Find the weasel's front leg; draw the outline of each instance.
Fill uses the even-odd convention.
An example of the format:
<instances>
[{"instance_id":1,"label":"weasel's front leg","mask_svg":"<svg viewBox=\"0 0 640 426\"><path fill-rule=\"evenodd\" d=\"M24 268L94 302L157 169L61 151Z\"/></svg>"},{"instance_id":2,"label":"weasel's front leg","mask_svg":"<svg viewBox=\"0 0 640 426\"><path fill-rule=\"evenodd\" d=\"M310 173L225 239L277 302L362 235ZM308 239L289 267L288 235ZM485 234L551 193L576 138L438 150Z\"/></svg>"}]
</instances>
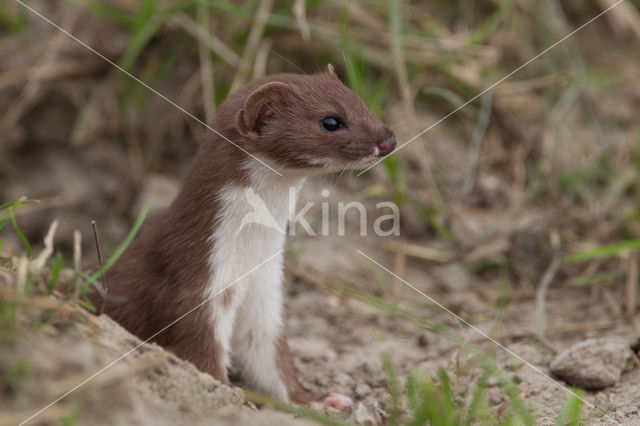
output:
<instances>
[{"instance_id":1,"label":"weasel's front leg","mask_svg":"<svg viewBox=\"0 0 640 426\"><path fill-rule=\"evenodd\" d=\"M285 401L291 400L285 379L280 373L278 366L278 342L282 333L282 307L283 303L282 284L282 271L280 262L274 261L264 266L261 276L247 278L245 296L237 312L235 326L232 341L232 369L239 373L243 383L250 387L269 395Z\"/></svg>"},{"instance_id":2,"label":"weasel's front leg","mask_svg":"<svg viewBox=\"0 0 640 426\"><path fill-rule=\"evenodd\" d=\"M322 411L327 407L333 407L341 410L351 406L353 402L349 397L333 392L328 393L321 397L315 397L301 387L297 379L294 362L289 349L284 333L282 333L277 343L277 367L288 391L290 400L299 404L309 404L311 408L317 411Z\"/></svg>"},{"instance_id":3,"label":"weasel's front leg","mask_svg":"<svg viewBox=\"0 0 640 426\"><path fill-rule=\"evenodd\" d=\"M287 402L292 402L305 405L310 404L312 408L320 410L327 406L343 409L351 405L351 400L347 397L333 392L318 398L304 390L298 381L293 360L283 330L282 317L283 295L281 265L273 263L260 279L254 279L248 285L244 300L237 313L235 330L232 342L233 362L233 369L237 371L246 385ZM269 281L264 281L264 277L270 277Z\"/></svg>"}]
</instances>

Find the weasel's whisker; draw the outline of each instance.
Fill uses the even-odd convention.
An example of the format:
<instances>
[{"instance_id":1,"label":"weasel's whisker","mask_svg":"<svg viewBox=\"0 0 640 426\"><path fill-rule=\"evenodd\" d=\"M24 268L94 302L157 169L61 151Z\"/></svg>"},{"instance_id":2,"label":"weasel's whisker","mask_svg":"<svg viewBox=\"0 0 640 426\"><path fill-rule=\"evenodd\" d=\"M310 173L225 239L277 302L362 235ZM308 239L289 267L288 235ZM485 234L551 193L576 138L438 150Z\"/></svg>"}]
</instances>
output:
<instances>
[{"instance_id":1,"label":"weasel's whisker","mask_svg":"<svg viewBox=\"0 0 640 426\"><path fill-rule=\"evenodd\" d=\"M337 184L344 174L347 168L349 168L352 164L353 166L354 161L349 161L344 167L336 179L334 185L338 185Z\"/></svg>"}]
</instances>

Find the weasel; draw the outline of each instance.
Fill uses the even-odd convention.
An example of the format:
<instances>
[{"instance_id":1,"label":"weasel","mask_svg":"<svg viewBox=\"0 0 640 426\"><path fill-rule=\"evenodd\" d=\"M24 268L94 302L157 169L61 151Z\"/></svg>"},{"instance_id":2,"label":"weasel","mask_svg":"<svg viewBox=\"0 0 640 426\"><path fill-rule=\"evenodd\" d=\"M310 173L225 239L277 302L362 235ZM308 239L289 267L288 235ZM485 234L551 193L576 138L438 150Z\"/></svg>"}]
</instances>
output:
<instances>
[{"instance_id":1,"label":"weasel","mask_svg":"<svg viewBox=\"0 0 640 426\"><path fill-rule=\"evenodd\" d=\"M192 167L177 197L166 212L138 236L109 272L109 290L104 311L139 338L147 339L198 305L203 305L152 339L223 383L228 383L228 372L235 371L246 385L276 398L301 404L324 401L331 406L345 400L328 396L317 398L302 388L297 379L294 365L283 330L283 253L289 210L289 187L300 189L307 176L350 169L363 169L394 150L396 143L395 135L371 112L360 98L343 84L330 65L327 72L314 75L280 74L256 79L230 95L220 107L212 127L238 146L215 134L209 134L201 143ZM242 220L253 210L248 201L248 192L261 198L278 226L267 226ZM96 293L91 298L100 307L102 298ZM278 176L267 164L283 175Z\"/></svg>"}]
</instances>

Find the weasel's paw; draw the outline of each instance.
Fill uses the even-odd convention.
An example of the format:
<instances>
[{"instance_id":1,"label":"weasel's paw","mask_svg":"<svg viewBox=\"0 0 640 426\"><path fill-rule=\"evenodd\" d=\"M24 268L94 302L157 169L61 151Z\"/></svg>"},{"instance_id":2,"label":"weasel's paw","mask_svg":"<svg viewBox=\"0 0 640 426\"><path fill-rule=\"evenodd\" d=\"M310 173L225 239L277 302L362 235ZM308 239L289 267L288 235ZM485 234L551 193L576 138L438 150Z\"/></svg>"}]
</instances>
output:
<instances>
[{"instance_id":1,"label":"weasel's paw","mask_svg":"<svg viewBox=\"0 0 640 426\"><path fill-rule=\"evenodd\" d=\"M310 407L312 410L320 412L325 410L325 408L330 407L335 408L339 410L345 410L353 405L353 401L348 397L344 395L334 392L330 392L318 400L311 402Z\"/></svg>"}]
</instances>

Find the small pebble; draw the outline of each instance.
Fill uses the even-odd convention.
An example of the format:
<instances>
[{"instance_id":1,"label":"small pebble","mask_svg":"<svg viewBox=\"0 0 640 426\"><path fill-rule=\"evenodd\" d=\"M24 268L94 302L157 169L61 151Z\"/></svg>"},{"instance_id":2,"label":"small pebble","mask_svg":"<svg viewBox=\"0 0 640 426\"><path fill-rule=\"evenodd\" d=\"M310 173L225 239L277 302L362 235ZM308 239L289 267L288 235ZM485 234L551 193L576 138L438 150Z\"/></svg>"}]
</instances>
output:
<instances>
[{"instance_id":1,"label":"small pebble","mask_svg":"<svg viewBox=\"0 0 640 426\"><path fill-rule=\"evenodd\" d=\"M376 423L375 417L365 405L364 403L358 403L354 413L355 420L356 424L361 425L375 425Z\"/></svg>"},{"instance_id":2,"label":"small pebble","mask_svg":"<svg viewBox=\"0 0 640 426\"><path fill-rule=\"evenodd\" d=\"M289 346L294 356L301 358L305 362L309 362L315 359L323 359L329 361L335 360L337 356L326 340L315 338L311 338L307 339L303 338L298 338L294 339L289 339Z\"/></svg>"},{"instance_id":3,"label":"small pebble","mask_svg":"<svg viewBox=\"0 0 640 426\"><path fill-rule=\"evenodd\" d=\"M357 398L362 399L364 398L371 393L371 387L365 383L360 383L359 382L355 389L355 394Z\"/></svg>"},{"instance_id":4,"label":"small pebble","mask_svg":"<svg viewBox=\"0 0 640 426\"><path fill-rule=\"evenodd\" d=\"M319 386L324 388L328 386L329 382L326 376L324 375L319 375L314 378L314 383Z\"/></svg>"},{"instance_id":5,"label":"small pebble","mask_svg":"<svg viewBox=\"0 0 640 426\"><path fill-rule=\"evenodd\" d=\"M343 372L341 372L336 375L334 379L334 382L338 384L345 385L352 381L351 377L347 374Z\"/></svg>"},{"instance_id":6,"label":"small pebble","mask_svg":"<svg viewBox=\"0 0 640 426\"><path fill-rule=\"evenodd\" d=\"M416 344L421 347L427 347L429 343L428 337L424 334L422 334L418 336Z\"/></svg>"},{"instance_id":7,"label":"small pebble","mask_svg":"<svg viewBox=\"0 0 640 426\"><path fill-rule=\"evenodd\" d=\"M619 381L632 352L625 342L617 339L590 339L579 343L562 352L551 362L550 369L553 374L570 384L592 390L598 390L613 385Z\"/></svg>"},{"instance_id":8,"label":"small pebble","mask_svg":"<svg viewBox=\"0 0 640 426\"><path fill-rule=\"evenodd\" d=\"M505 366L506 369L510 371L515 371L520 369L524 364L523 362L515 358L510 358L507 362Z\"/></svg>"},{"instance_id":9,"label":"small pebble","mask_svg":"<svg viewBox=\"0 0 640 426\"><path fill-rule=\"evenodd\" d=\"M330 407L330 406L325 408L325 414L326 414L330 416L337 417L343 412L339 409L334 407Z\"/></svg>"},{"instance_id":10,"label":"small pebble","mask_svg":"<svg viewBox=\"0 0 640 426\"><path fill-rule=\"evenodd\" d=\"M503 391L499 388L488 388L486 392L487 396L487 398L491 406L495 406L500 404L504 402L505 400L505 396Z\"/></svg>"}]
</instances>

